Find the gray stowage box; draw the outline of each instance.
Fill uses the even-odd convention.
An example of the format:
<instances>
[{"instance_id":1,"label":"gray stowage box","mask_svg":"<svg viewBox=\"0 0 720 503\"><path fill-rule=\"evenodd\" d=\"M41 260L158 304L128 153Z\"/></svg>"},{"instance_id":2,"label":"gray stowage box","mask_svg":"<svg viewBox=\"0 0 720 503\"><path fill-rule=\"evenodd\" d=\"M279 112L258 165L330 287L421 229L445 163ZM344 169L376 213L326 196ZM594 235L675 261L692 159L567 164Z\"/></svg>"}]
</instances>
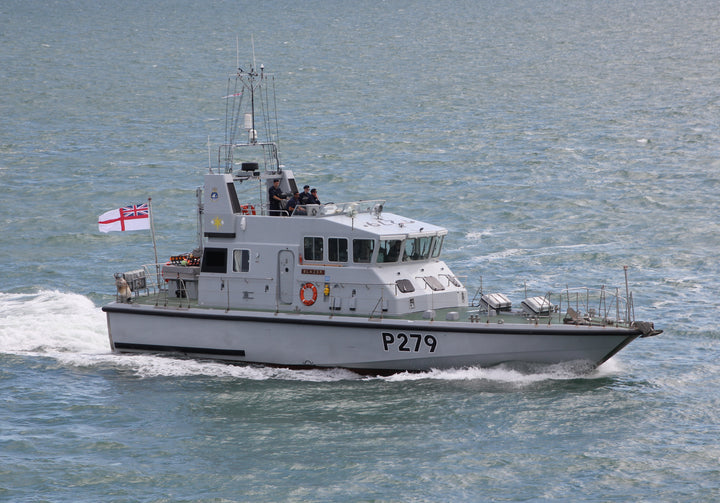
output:
<instances>
[{"instance_id":1,"label":"gray stowage box","mask_svg":"<svg viewBox=\"0 0 720 503\"><path fill-rule=\"evenodd\" d=\"M495 293L491 294L482 294L480 301L480 307L487 311L488 307L497 311L510 311L512 304L508 297L503 294L499 293Z\"/></svg>"},{"instance_id":2,"label":"gray stowage box","mask_svg":"<svg viewBox=\"0 0 720 503\"><path fill-rule=\"evenodd\" d=\"M555 305L551 304L547 298L540 296L526 298L521 302L522 308L525 313L532 316L548 315L556 309Z\"/></svg>"},{"instance_id":3,"label":"gray stowage box","mask_svg":"<svg viewBox=\"0 0 720 503\"><path fill-rule=\"evenodd\" d=\"M187 266L167 264L162 267L162 276L168 284L168 289L171 296L174 292L177 297L186 297L192 299L197 299L198 295L198 279L200 271L200 266Z\"/></svg>"},{"instance_id":4,"label":"gray stowage box","mask_svg":"<svg viewBox=\"0 0 720 503\"><path fill-rule=\"evenodd\" d=\"M137 270L129 271L122 274L132 292L138 292L139 290L143 290L147 288L145 272L142 268Z\"/></svg>"}]
</instances>

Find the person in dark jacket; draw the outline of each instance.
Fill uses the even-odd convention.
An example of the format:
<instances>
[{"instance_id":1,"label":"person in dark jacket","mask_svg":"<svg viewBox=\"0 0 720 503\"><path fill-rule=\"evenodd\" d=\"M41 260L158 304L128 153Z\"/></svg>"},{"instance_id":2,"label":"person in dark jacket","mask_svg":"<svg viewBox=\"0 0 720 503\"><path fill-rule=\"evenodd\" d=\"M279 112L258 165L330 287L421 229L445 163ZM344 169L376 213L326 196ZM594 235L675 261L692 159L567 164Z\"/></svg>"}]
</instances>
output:
<instances>
[{"instance_id":1,"label":"person in dark jacket","mask_svg":"<svg viewBox=\"0 0 720 503\"><path fill-rule=\"evenodd\" d=\"M314 188L310 191L310 195L307 203L305 204L321 204L321 203L317 196L317 190L318 189Z\"/></svg>"},{"instance_id":2,"label":"person in dark jacket","mask_svg":"<svg viewBox=\"0 0 720 503\"><path fill-rule=\"evenodd\" d=\"M310 186L305 184L303 192L300 195L300 201L302 205L308 204L311 196L310 190Z\"/></svg>"},{"instance_id":3,"label":"person in dark jacket","mask_svg":"<svg viewBox=\"0 0 720 503\"><path fill-rule=\"evenodd\" d=\"M292 198L288 201L287 206L287 210L288 214L292 216L293 214L297 215L302 214L306 214L305 208L301 205L300 198L300 194L297 192L295 192Z\"/></svg>"},{"instance_id":4,"label":"person in dark jacket","mask_svg":"<svg viewBox=\"0 0 720 503\"><path fill-rule=\"evenodd\" d=\"M282 216L285 214L282 209L281 203L284 199L282 192L279 186L281 181L278 179L274 179L273 186L269 188L269 212L271 216Z\"/></svg>"}]
</instances>

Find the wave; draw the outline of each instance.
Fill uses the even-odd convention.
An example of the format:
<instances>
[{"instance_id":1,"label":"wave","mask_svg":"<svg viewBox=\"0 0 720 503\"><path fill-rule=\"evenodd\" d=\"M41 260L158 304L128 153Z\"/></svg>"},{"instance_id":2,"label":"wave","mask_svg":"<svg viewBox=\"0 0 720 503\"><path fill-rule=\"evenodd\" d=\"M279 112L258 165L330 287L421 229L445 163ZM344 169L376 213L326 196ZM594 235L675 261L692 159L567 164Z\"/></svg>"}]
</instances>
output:
<instances>
[{"instance_id":1,"label":"wave","mask_svg":"<svg viewBox=\"0 0 720 503\"><path fill-rule=\"evenodd\" d=\"M589 369L587 363L579 362L569 362L550 365L541 365L520 367L501 365L489 368L477 367L471 367L459 369L437 370L421 373L403 373L390 376L384 379L390 381L408 381L424 379L432 379L456 381L461 380L479 380L490 381L500 384L508 384L519 387L546 381L559 381L581 379L600 379L620 373L624 369L616 359L612 359L596 369Z\"/></svg>"},{"instance_id":2,"label":"wave","mask_svg":"<svg viewBox=\"0 0 720 503\"><path fill-rule=\"evenodd\" d=\"M417 373L400 373L390 376L366 377L344 369L326 369L295 370L254 365L236 365L210 361L149 355L121 355L110 352L105 315L89 298L82 295L51 290L44 290L32 293L0 293L2 312L0 316L0 353L51 358L65 365L80 367L110 367L130 372L140 378L167 377L195 377L200 376L254 380L276 380L322 382L357 380L382 380L390 382L426 380L451 381L482 380L522 387L543 381L585 378L595 379L618 373L621 369L613 359L597 369L588 373L587 368L570 363L521 370L504 366L489 368L474 367L461 369L439 370Z\"/></svg>"},{"instance_id":3,"label":"wave","mask_svg":"<svg viewBox=\"0 0 720 503\"><path fill-rule=\"evenodd\" d=\"M109 351L109 347L104 314L90 299L82 295L51 290L45 290L32 293L0 293L0 304L2 311L0 318L0 353L31 353L46 354L75 353L96 354Z\"/></svg>"}]
</instances>

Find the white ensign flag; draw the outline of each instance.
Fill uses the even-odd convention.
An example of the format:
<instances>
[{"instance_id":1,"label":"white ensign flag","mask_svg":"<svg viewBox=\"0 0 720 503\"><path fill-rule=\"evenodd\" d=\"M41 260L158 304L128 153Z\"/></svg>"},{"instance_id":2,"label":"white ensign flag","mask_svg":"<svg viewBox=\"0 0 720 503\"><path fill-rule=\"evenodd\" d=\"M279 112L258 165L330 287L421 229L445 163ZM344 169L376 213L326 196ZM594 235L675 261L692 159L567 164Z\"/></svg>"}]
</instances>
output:
<instances>
[{"instance_id":1,"label":"white ensign flag","mask_svg":"<svg viewBox=\"0 0 720 503\"><path fill-rule=\"evenodd\" d=\"M147 203L137 205L132 205L108 211L99 216L98 220L99 230L106 233L113 231L126 231L150 229L149 209Z\"/></svg>"}]
</instances>

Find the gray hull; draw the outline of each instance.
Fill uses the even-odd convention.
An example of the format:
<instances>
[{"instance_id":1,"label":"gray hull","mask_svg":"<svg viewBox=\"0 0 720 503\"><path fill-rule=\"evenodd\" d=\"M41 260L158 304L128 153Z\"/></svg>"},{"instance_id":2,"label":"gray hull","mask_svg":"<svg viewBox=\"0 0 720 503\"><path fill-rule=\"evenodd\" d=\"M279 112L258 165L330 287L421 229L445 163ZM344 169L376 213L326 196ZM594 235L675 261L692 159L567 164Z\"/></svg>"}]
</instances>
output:
<instances>
[{"instance_id":1,"label":"gray hull","mask_svg":"<svg viewBox=\"0 0 720 503\"><path fill-rule=\"evenodd\" d=\"M286 313L246 312L193 308L181 310L171 308L113 303L103 308L107 315L111 347L115 352L184 354L189 356L227 361L291 367L345 368L363 372L380 373L493 365L515 362L549 364L572 361L581 361L598 366L643 333L635 329L568 325L498 324L386 319L381 320L344 316L299 315Z\"/></svg>"}]
</instances>

